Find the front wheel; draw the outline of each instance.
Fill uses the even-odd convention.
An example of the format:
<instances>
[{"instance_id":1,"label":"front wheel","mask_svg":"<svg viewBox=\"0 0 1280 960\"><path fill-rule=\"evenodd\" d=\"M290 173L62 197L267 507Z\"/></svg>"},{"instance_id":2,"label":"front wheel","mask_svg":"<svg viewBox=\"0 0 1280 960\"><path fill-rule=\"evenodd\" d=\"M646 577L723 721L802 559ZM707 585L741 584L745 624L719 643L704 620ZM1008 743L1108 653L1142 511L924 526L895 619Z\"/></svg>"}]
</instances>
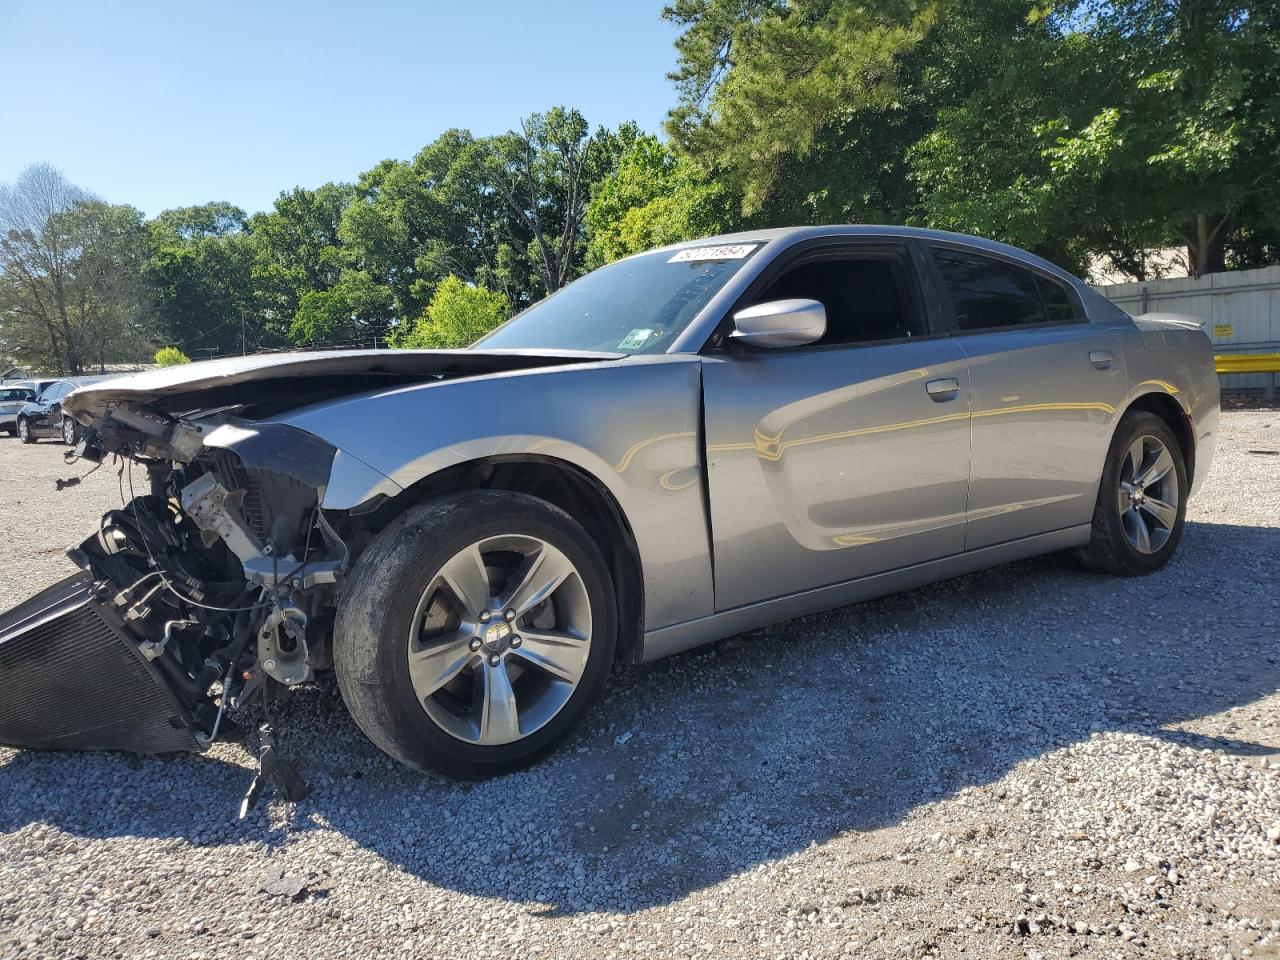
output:
<instances>
[{"instance_id":1,"label":"front wheel","mask_svg":"<svg viewBox=\"0 0 1280 960\"><path fill-rule=\"evenodd\" d=\"M17 426L18 435L22 443L27 444L33 444L35 440L29 421L24 417L18 419Z\"/></svg>"},{"instance_id":2,"label":"front wheel","mask_svg":"<svg viewBox=\"0 0 1280 960\"><path fill-rule=\"evenodd\" d=\"M1096 502L1090 543L1077 554L1084 565L1095 571L1130 576L1148 574L1160 569L1170 559L1182 535L1188 487L1184 451L1168 425L1160 418L1144 411L1126 415L1117 429L1107 457Z\"/></svg>"},{"instance_id":3,"label":"front wheel","mask_svg":"<svg viewBox=\"0 0 1280 960\"><path fill-rule=\"evenodd\" d=\"M360 559L345 586L335 625L334 658L338 685L356 723L383 751L410 765L461 776L486 776L524 766L557 746L583 718L604 689L616 646L617 618L614 588L599 548L576 520L551 504L525 494L474 490L411 508L379 534Z\"/></svg>"}]
</instances>

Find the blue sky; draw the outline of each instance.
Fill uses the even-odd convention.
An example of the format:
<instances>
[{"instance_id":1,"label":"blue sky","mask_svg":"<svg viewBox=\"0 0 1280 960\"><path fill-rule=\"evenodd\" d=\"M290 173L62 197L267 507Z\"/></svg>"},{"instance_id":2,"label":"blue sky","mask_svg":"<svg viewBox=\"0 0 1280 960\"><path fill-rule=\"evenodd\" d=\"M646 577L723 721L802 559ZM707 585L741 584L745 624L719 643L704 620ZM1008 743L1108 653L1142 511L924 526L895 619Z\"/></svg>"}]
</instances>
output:
<instances>
[{"instance_id":1,"label":"blue sky","mask_svg":"<svg viewBox=\"0 0 1280 960\"><path fill-rule=\"evenodd\" d=\"M61 0L0 0L0 182L11 182L29 162L50 161L76 183L113 202L134 204L150 216L170 207L225 199L252 212L267 208L282 189L351 178L386 157L407 158L448 127L465 127L480 135L511 129L523 115L560 103L578 107L593 125L633 120L656 131L676 95L665 74L674 66L675 28L660 19L662 0L492 0L376 2L189 0L74 3Z\"/></svg>"}]
</instances>

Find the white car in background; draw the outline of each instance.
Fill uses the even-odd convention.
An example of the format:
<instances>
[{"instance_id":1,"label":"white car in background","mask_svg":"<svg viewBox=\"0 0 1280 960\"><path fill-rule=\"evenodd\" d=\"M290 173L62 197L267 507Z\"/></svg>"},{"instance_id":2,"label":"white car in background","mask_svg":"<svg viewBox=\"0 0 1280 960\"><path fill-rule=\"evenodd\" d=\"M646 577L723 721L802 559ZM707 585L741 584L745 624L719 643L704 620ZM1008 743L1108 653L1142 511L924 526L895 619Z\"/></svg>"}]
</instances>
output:
<instances>
[{"instance_id":1,"label":"white car in background","mask_svg":"<svg viewBox=\"0 0 1280 960\"><path fill-rule=\"evenodd\" d=\"M17 416L22 407L36 399L43 389L54 381L46 380L44 381L14 381L0 385L0 432L12 436L16 435Z\"/></svg>"}]
</instances>

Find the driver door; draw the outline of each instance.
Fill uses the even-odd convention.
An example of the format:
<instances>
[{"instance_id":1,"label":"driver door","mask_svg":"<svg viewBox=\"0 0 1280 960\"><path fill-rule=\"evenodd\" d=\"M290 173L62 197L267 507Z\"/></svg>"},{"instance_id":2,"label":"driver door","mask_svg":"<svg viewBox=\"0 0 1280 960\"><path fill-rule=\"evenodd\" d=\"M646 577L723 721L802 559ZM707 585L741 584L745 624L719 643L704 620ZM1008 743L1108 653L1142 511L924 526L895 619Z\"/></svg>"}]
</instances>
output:
<instances>
[{"instance_id":1,"label":"driver door","mask_svg":"<svg viewBox=\"0 0 1280 960\"><path fill-rule=\"evenodd\" d=\"M916 264L904 243L843 243L800 252L764 274L737 309L756 303L793 298L818 299L827 310L827 334L814 345L776 350L729 345L703 356L705 435L713 545L716 609L724 610L962 552L971 445L966 357L951 339L934 331L926 315Z\"/></svg>"},{"instance_id":2,"label":"driver door","mask_svg":"<svg viewBox=\"0 0 1280 960\"><path fill-rule=\"evenodd\" d=\"M38 412L31 419L31 425L34 432L46 435L52 432L57 432L61 425L60 415L62 398L73 389L72 385L64 382L60 382L50 387L40 398L39 402L40 406Z\"/></svg>"}]
</instances>

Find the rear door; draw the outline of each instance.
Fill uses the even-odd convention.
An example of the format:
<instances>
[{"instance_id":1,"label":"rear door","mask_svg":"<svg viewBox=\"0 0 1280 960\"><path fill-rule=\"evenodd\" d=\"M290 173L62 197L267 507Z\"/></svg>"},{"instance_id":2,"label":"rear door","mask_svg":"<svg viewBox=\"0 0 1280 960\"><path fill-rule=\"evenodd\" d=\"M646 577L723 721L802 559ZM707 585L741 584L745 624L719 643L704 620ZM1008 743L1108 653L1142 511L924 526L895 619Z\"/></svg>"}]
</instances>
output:
<instances>
[{"instance_id":1,"label":"rear door","mask_svg":"<svg viewBox=\"0 0 1280 960\"><path fill-rule=\"evenodd\" d=\"M818 344L788 349L759 349L728 343L704 352L703 379L716 606L722 610L960 552L970 463L968 393L964 355L952 339L930 325L919 282L919 269L928 265L901 242L828 244L784 255L734 308L789 298L818 299L827 308L828 333Z\"/></svg>"},{"instance_id":2,"label":"rear door","mask_svg":"<svg viewBox=\"0 0 1280 960\"><path fill-rule=\"evenodd\" d=\"M1116 333L1089 323L1073 290L1055 277L1028 264L957 244L929 245L943 290L948 294L954 338L967 357L973 421L971 466L965 547L972 549L1090 522L1116 412L1125 395L1123 356Z\"/></svg>"}]
</instances>

